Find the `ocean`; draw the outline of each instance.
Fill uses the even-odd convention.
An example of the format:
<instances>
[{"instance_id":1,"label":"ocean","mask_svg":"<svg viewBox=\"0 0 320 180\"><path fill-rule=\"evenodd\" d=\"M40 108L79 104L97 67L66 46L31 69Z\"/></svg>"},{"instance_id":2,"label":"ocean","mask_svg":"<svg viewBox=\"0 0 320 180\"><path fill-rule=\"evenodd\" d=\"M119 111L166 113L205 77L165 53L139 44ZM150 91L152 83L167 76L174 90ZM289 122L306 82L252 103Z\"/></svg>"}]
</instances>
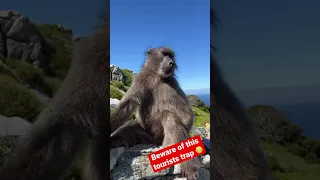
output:
<instances>
[{"instance_id":1,"label":"ocean","mask_svg":"<svg viewBox=\"0 0 320 180\"><path fill-rule=\"evenodd\" d=\"M196 95L198 94L194 94L199 97L199 99L203 101L207 106L210 106L210 94L200 94Z\"/></svg>"}]
</instances>

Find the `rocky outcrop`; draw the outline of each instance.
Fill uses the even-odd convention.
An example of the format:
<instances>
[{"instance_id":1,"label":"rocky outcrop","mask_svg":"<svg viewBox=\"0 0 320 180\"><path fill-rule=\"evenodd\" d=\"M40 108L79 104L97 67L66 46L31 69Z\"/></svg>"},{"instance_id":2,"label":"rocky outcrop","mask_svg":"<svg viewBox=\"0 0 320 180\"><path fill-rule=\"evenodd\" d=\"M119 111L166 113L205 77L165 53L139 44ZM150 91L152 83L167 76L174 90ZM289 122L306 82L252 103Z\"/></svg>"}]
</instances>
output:
<instances>
[{"instance_id":1,"label":"rocky outcrop","mask_svg":"<svg viewBox=\"0 0 320 180\"><path fill-rule=\"evenodd\" d=\"M189 95L188 98L189 101L192 106L199 107L204 106L204 102L199 99L200 98L194 95Z\"/></svg>"},{"instance_id":2,"label":"rocky outcrop","mask_svg":"<svg viewBox=\"0 0 320 180\"><path fill-rule=\"evenodd\" d=\"M119 82L125 83L126 79L126 77L119 67L115 65L110 65L110 80L121 81Z\"/></svg>"},{"instance_id":3,"label":"rocky outcrop","mask_svg":"<svg viewBox=\"0 0 320 180\"><path fill-rule=\"evenodd\" d=\"M114 149L110 151L110 159L111 157L110 167L112 168L111 172L110 179L115 180L147 180L151 179L156 180L184 180L187 178L182 178L179 164L173 167L168 168L156 173L154 173L152 169L149 161L147 155L155 150L159 149L152 145L137 145L132 148L124 150L123 148ZM198 173L198 179L205 180L209 180L210 178L209 168L210 160L210 155L207 154L200 157L202 161L203 166ZM115 164L115 159L117 160Z\"/></svg>"},{"instance_id":4,"label":"rocky outcrop","mask_svg":"<svg viewBox=\"0 0 320 180\"><path fill-rule=\"evenodd\" d=\"M41 69L45 74L49 73L49 63L52 53L54 53L54 49L48 45L34 24L26 17L17 12L11 11L0 11L0 57L7 57L12 59L25 61Z\"/></svg>"}]
</instances>

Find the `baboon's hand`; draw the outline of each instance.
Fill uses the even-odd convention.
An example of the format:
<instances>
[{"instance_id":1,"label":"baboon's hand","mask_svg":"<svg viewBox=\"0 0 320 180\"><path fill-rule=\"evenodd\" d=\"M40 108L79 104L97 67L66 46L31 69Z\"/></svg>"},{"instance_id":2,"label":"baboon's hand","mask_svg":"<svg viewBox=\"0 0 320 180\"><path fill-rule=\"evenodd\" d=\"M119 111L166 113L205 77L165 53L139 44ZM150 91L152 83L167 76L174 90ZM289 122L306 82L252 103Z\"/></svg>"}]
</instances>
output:
<instances>
[{"instance_id":1,"label":"baboon's hand","mask_svg":"<svg viewBox=\"0 0 320 180\"><path fill-rule=\"evenodd\" d=\"M181 166L181 172L182 176L187 178L187 180L197 180L197 173L201 166L201 164L198 158L194 158L192 159L182 163Z\"/></svg>"}]
</instances>

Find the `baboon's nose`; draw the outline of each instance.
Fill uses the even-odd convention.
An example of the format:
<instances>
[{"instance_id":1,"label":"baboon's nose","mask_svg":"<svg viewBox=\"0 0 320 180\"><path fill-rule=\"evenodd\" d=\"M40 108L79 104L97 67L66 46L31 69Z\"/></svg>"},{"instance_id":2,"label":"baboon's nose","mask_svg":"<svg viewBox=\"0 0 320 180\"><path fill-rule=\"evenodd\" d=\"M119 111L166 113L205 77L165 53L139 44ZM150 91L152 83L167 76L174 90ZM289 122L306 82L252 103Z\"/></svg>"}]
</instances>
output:
<instances>
[{"instance_id":1,"label":"baboon's nose","mask_svg":"<svg viewBox=\"0 0 320 180\"><path fill-rule=\"evenodd\" d=\"M170 61L169 64L170 67L173 67L175 63L172 61Z\"/></svg>"}]
</instances>

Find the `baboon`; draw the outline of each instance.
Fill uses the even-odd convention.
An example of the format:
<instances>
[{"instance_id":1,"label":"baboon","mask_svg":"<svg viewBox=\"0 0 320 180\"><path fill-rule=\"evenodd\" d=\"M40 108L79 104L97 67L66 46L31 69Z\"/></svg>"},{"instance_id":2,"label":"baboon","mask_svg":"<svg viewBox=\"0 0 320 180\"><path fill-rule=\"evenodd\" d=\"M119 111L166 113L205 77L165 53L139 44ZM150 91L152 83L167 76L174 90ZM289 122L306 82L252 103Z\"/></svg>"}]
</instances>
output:
<instances>
[{"instance_id":1,"label":"baboon","mask_svg":"<svg viewBox=\"0 0 320 180\"><path fill-rule=\"evenodd\" d=\"M164 146L165 147L179 142L188 138L194 121L194 115L186 95L180 87L175 77L175 70L177 67L174 53L169 47L161 47L157 48L151 48L146 53L146 60L139 74L134 77L132 84L125 96L124 96L111 115L111 132L113 132L122 125L124 136L129 137L133 136L132 133L138 128L124 125L123 124L128 121L133 112L137 109L137 121L133 122L136 126L141 126L139 130L144 129L153 139L155 144ZM196 158L181 163L181 167L182 175L189 180L196 179L196 175L197 171L200 166L200 161Z\"/></svg>"},{"instance_id":2,"label":"baboon","mask_svg":"<svg viewBox=\"0 0 320 180\"><path fill-rule=\"evenodd\" d=\"M215 180L267 180L271 179L271 172L268 166L263 152L259 144L259 139L252 121L247 114L247 111L228 86L224 81L213 55L214 49L211 53L211 61L210 65L211 75L211 99L210 99L212 108L211 113L211 124L210 128L211 136L211 157L210 165L211 173L211 178ZM212 8L211 9L211 23L217 19L214 16Z\"/></svg>"},{"instance_id":3,"label":"baboon","mask_svg":"<svg viewBox=\"0 0 320 180\"><path fill-rule=\"evenodd\" d=\"M84 171L88 180L104 180L109 179L109 146L108 142L109 136L109 121L110 115L108 106L109 88L109 59L110 55L109 42L109 17L107 13L101 24L95 31L93 35L80 41L76 48L71 66L67 76L62 86L50 102L50 103L40 114L37 120L30 130L20 138L16 148L5 164L0 174L0 180L55 180L62 179L78 159L84 155L88 156L86 164L88 166Z\"/></svg>"}]
</instances>

